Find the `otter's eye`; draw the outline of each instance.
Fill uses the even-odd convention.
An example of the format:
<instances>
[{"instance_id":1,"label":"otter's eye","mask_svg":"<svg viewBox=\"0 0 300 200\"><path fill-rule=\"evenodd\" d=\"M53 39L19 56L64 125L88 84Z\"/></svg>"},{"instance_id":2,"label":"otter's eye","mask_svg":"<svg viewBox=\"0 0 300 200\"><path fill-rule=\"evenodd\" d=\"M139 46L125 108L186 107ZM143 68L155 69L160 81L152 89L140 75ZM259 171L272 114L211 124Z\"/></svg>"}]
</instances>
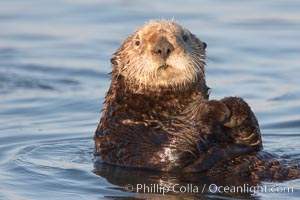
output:
<instances>
[{"instance_id":1,"label":"otter's eye","mask_svg":"<svg viewBox=\"0 0 300 200\"><path fill-rule=\"evenodd\" d=\"M135 44L137 46L141 45L140 44L140 40L136 39Z\"/></svg>"},{"instance_id":2,"label":"otter's eye","mask_svg":"<svg viewBox=\"0 0 300 200\"><path fill-rule=\"evenodd\" d=\"M185 41L185 43L188 39L188 37L185 33L182 37L183 41Z\"/></svg>"},{"instance_id":3,"label":"otter's eye","mask_svg":"<svg viewBox=\"0 0 300 200\"><path fill-rule=\"evenodd\" d=\"M141 43L139 34L137 34L134 36L134 39L133 43L136 47L140 46Z\"/></svg>"}]
</instances>

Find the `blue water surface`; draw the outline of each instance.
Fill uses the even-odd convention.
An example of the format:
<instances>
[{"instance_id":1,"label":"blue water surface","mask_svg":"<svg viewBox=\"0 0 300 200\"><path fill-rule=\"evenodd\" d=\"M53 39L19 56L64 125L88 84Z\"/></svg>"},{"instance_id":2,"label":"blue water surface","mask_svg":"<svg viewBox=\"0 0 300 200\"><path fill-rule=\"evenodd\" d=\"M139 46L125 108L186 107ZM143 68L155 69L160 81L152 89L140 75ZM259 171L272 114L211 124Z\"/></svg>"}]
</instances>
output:
<instances>
[{"instance_id":1,"label":"blue water surface","mask_svg":"<svg viewBox=\"0 0 300 200\"><path fill-rule=\"evenodd\" d=\"M136 28L151 19L173 18L208 44L206 74L208 85L212 88L211 99L218 99L228 96L241 96L251 105L260 123L265 150L272 153L279 159L300 163L300 39L300 2L293 0L261 0L243 1L233 0L223 1L195 0L175 1L142 0L0 0L0 199L6 200L75 199L247 199L296 199L300 197L300 180L281 182L247 182L239 181L234 177L228 177L216 183L196 175L188 176L155 173L104 166L96 170L93 161L93 135L99 120L104 96L109 86L110 58L125 37L134 32ZM274 187L294 189L274 192L215 193L212 187L208 187L214 184L220 186L240 185L244 184L265 186L269 189ZM148 191L130 192L131 188L143 183L152 188L157 184L169 186L176 185L186 187L191 183L202 191L194 192L173 192L167 193Z\"/></svg>"}]
</instances>

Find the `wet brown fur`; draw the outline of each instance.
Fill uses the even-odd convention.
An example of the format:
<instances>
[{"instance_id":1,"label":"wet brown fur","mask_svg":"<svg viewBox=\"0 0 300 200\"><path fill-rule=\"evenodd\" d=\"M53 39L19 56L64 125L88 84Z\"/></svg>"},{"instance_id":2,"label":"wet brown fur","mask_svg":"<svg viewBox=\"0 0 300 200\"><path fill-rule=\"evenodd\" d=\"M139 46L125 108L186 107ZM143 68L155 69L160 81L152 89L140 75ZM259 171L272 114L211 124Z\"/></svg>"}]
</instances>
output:
<instances>
[{"instance_id":1,"label":"wet brown fur","mask_svg":"<svg viewBox=\"0 0 300 200\"><path fill-rule=\"evenodd\" d=\"M258 123L251 109L243 99L235 97L228 97L221 100L208 100L208 88L205 81L204 69L205 61L205 44L191 33L173 21L160 20L151 22L142 27L124 41L111 60L113 68L111 73L112 79L110 87L106 95L102 116L94 136L95 144L95 155L100 162L123 166L161 171L169 171L189 173L194 172L210 172L215 174L223 168L225 169L227 174L235 174L239 171L253 177L267 178L253 166L255 162L259 166L272 166L272 163L265 161L256 155L262 148L262 142ZM166 38L172 51L165 60L153 50L162 38ZM299 177L299 171L284 174L286 178ZM274 168L270 167L266 171L270 179L275 173L268 173ZM281 169L285 169L283 164L275 164ZM247 170L241 170L241 166L246 166ZM246 164L242 161L246 160Z\"/></svg>"}]
</instances>

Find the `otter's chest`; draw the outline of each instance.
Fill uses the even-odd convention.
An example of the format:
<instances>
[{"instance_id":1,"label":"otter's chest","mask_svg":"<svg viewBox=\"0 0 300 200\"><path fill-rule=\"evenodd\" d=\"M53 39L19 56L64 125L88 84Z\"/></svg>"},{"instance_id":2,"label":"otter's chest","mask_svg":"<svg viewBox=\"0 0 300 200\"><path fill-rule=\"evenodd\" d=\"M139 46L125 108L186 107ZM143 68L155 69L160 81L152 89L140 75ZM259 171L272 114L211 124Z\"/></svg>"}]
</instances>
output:
<instances>
[{"instance_id":1,"label":"otter's chest","mask_svg":"<svg viewBox=\"0 0 300 200\"><path fill-rule=\"evenodd\" d=\"M104 130L105 133L100 138L98 151L104 162L127 166L131 166L154 169L161 171L172 171L180 169L184 167L194 160L199 155L200 149L201 138L196 127L189 123L178 120L159 121L155 120L146 120L141 122L130 120L126 120L114 126Z\"/></svg>"}]
</instances>

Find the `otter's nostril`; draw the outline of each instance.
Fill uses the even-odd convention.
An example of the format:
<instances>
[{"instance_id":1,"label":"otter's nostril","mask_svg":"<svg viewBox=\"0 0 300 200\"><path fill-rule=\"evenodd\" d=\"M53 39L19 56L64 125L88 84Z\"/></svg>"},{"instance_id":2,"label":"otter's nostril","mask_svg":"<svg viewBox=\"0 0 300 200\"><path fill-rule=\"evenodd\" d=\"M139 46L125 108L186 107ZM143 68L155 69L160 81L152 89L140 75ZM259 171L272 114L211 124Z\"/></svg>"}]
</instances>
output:
<instances>
[{"instance_id":1,"label":"otter's nostril","mask_svg":"<svg viewBox=\"0 0 300 200\"><path fill-rule=\"evenodd\" d=\"M169 49L167 49L167 54L168 56L171 52L171 50Z\"/></svg>"}]
</instances>

